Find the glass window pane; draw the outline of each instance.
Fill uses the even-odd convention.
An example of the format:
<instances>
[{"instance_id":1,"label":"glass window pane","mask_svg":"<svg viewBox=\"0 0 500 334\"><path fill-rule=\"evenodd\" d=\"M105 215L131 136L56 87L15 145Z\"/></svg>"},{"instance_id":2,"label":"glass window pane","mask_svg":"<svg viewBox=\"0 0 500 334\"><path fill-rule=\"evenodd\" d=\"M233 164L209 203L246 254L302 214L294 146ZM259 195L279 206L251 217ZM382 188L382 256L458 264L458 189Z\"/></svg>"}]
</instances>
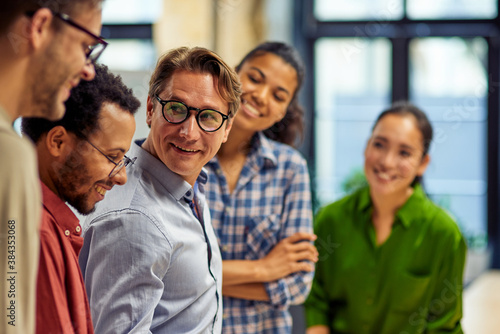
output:
<instances>
[{"instance_id":1,"label":"glass window pane","mask_svg":"<svg viewBox=\"0 0 500 334\"><path fill-rule=\"evenodd\" d=\"M107 0L103 2L103 24L139 24L154 23L158 19L162 12L162 0Z\"/></svg>"},{"instance_id":2,"label":"glass window pane","mask_svg":"<svg viewBox=\"0 0 500 334\"><path fill-rule=\"evenodd\" d=\"M145 70L149 70L155 66L156 62L156 50L152 41L150 40L128 39L107 39L108 43L108 46L101 56L98 61L108 66L112 70L140 71Z\"/></svg>"},{"instance_id":3,"label":"glass window pane","mask_svg":"<svg viewBox=\"0 0 500 334\"><path fill-rule=\"evenodd\" d=\"M487 223L486 219L487 165L486 137L487 133L487 75L486 66L488 46L485 40L481 38L466 39L456 37L452 38L423 38L413 40L410 45L410 92L412 100L429 115L434 129L434 140L430 150L431 162L425 176L425 186L430 196L440 203L454 215L466 236L469 240L486 240Z\"/></svg>"},{"instance_id":4,"label":"glass window pane","mask_svg":"<svg viewBox=\"0 0 500 334\"><path fill-rule=\"evenodd\" d=\"M388 40L380 38L376 39L348 38L324 38L317 41L315 47L315 81L316 93L315 132L315 164L316 168L314 178L316 194L320 205L333 201L345 195L342 185L353 175L359 175L358 171L362 171L363 161L363 150L375 117L390 103L391 53L391 45Z\"/></svg>"},{"instance_id":5,"label":"glass window pane","mask_svg":"<svg viewBox=\"0 0 500 334\"><path fill-rule=\"evenodd\" d=\"M407 6L408 17L411 19L480 19L495 18L497 15L497 10L498 0L442 0L438 1L432 0L407 0Z\"/></svg>"},{"instance_id":6,"label":"glass window pane","mask_svg":"<svg viewBox=\"0 0 500 334\"><path fill-rule=\"evenodd\" d=\"M314 3L314 10L315 16L318 20L323 21L336 20L340 21L353 20L380 20L384 21L391 20L396 20L402 18L403 14L403 0L359 0L355 1L349 0L316 0Z\"/></svg>"}]
</instances>

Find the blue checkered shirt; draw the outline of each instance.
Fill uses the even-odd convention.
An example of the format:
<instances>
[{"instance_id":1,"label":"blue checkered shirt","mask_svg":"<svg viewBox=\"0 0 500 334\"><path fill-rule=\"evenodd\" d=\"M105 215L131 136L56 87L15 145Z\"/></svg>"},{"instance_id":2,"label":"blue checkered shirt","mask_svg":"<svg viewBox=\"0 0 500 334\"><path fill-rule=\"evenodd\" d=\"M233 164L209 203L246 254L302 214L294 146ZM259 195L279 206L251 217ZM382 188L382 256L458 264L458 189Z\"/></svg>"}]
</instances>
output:
<instances>
[{"instance_id":1,"label":"blue checkered shirt","mask_svg":"<svg viewBox=\"0 0 500 334\"><path fill-rule=\"evenodd\" d=\"M281 240L297 232L312 232L312 213L309 175L306 162L298 152L289 146L267 139L261 132L252 139L252 147L234 190L230 195L227 182L216 157L206 165L209 177L206 187L207 201L211 210L212 222L220 247L223 260L254 260L262 258ZM223 333L291 333L292 319L288 310L289 306L302 303L310 291L313 273L299 272L273 282L265 283L265 287L270 298L267 302L224 297L223 304Z\"/></svg>"}]
</instances>

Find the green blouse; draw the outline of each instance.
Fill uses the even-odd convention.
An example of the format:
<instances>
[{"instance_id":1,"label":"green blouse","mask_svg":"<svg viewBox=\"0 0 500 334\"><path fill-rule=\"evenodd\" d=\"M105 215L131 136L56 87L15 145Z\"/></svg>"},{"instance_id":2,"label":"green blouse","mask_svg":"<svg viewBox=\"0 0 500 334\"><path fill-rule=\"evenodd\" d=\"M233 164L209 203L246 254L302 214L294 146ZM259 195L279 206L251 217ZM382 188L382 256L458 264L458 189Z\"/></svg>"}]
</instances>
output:
<instances>
[{"instance_id":1,"label":"green blouse","mask_svg":"<svg viewBox=\"0 0 500 334\"><path fill-rule=\"evenodd\" d=\"M305 304L307 326L320 325L329 326L331 333L380 334L442 333L462 333L460 322L462 315L462 283L466 249L465 241L453 219L442 209L430 201L425 195L420 185L416 185L412 195L398 211L389 238L381 245L377 246L374 227L371 221L372 205L368 187L323 208L317 215L315 220L316 246L319 252L319 258L311 292Z\"/></svg>"}]
</instances>

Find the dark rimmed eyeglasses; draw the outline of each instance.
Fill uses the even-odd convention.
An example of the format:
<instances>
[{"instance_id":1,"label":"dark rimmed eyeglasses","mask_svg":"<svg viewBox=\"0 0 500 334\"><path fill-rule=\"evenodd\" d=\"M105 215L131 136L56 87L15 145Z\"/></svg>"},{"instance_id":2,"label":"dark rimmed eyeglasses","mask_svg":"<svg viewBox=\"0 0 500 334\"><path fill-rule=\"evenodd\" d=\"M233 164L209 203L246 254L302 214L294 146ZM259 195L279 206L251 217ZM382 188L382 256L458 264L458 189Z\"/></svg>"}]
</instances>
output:
<instances>
[{"instance_id":1,"label":"dark rimmed eyeglasses","mask_svg":"<svg viewBox=\"0 0 500 334\"><path fill-rule=\"evenodd\" d=\"M86 54L87 62L90 63L95 64L97 60L106 48L108 44L103 38L94 34L87 29L73 21L67 14L61 13L53 12L53 15L61 20L66 23L84 32L93 38L96 42L96 43L87 47Z\"/></svg>"},{"instance_id":2,"label":"dark rimmed eyeglasses","mask_svg":"<svg viewBox=\"0 0 500 334\"><path fill-rule=\"evenodd\" d=\"M157 95L154 96L162 106L162 115L166 121L172 124L178 124L182 123L188 119L190 115L190 110L196 111L196 121L201 129L206 132L214 132L221 128L225 120L229 118L228 116L216 110L208 109L201 109L187 106L185 103L173 100L163 100Z\"/></svg>"},{"instance_id":3,"label":"dark rimmed eyeglasses","mask_svg":"<svg viewBox=\"0 0 500 334\"><path fill-rule=\"evenodd\" d=\"M95 64L97 60L106 48L108 44L102 37L96 35L85 28L71 19L67 14L51 11L54 16L58 18L64 22L81 31L92 37L96 42L95 44L89 45L85 51L85 55L87 60L87 64ZM32 17L36 11L31 11L26 13L27 16Z\"/></svg>"},{"instance_id":4,"label":"dark rimmed eyeglasses","mask_svg":"<svg viewBox=\"0 0 500 334\"><path fill-rule=\"evenodd\" d=\"M123 168L128 166L136 161L137 157L135 157L131 159L126 156L121 160L118 163L114 161L114 160L104 153L87 139L84 140L88 142L88 143L100 153L107 158L110 162L114 164L115 166L111 171L107 177L112 178L118 174L121 170Z\"/></svg>"}]
</instances>

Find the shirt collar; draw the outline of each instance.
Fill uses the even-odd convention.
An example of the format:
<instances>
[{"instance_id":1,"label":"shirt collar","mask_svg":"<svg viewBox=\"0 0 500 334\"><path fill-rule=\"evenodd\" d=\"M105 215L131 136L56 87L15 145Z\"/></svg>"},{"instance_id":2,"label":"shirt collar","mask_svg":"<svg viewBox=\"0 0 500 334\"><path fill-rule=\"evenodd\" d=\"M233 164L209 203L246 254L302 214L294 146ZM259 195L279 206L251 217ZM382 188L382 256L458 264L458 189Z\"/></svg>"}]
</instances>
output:
<instances>
[{"instance_id":1,"label":"shirt collar","mask_svg":"<svg viewBox=\"0 0 500 334\"><path fill-rule=\"evenodd\" d=\"M257 132L251 140L250 151L247 158L250 161L257 161L257 164L273 167L277 166L278 158L274 152L271 140L266 137L262 132ZM218 160L216 155L206 164L211 166L215 169L218 164Z\"/></svg>"},{"instance_id":2,"label":"shirt collar","mask_svg":"<svg viewBox=\"0 0 500 334\"><path fill-rule=\"evenodd\" d=\"M190 184L177 174L173 172L161 161L153 156L141 147L145 140L145 138L134 142L128 154L131 157L138 157L132 168L138 167L146 171L174 197L178 201L185 197L189 198L193 196L193 189ZM199 188L203 189L203 185L207 182L208 177L206 171L203 169L198 177L197 181L199 184Z\"/></svg>"},{"instance_id":3,"label":"shirt collar","mask_svg":"<svg viewBox=\"0 0 500 334\"><path fill-rule=\"evenodd\" d=\"M60 198L48 187L44 183L40 181L42 191L43 205L46 210L53 216L57 224L64 231L68 230L72 233L77 235L81 235L81 229L76 229L79 225L79 220L73 212L64 201Z\"/></svg>"},{"instance_id":4,"label":"shirt collar","mask_svg":"<svg viewBox=\"0 0 500 334\"><path fill-rule=\"evenodd\" d=\"M265 165L269 164L271 167L275 167L277 165L278 159L277 155L274 152L271 142L271 140L264 135L263 132L259 132L253 137L252 142L251 150L250 155L255 154L262 159L262 163Z\"/></svg>"},{"instance_id":5,"label":"shirt collar","mask_svg":"<svg viewBox=\"0 0 500 334\"><path fill-rule=\"evenodd\" d=\"M399 221L405 228L409 228L414 221L418 220L422 213L422 208L421 203L427 198L423 190L421 185L417 183L414 187L413 194L409 198L403 205L396 213L396 221ZM357 207L358 210L362 212L368 211L371 215L372 209L372 201L370 196L369 187L365 187L361 191Z\"/></svg>"},{"instance_id":6,"label":"shirt collar","mask_svg":"<svg viewBox=\"0 0 500 334\"><path fill-rule=\"evenodd\" d=\"M422 202L426 200L426 196L421 186L418 182L414 187L413 193L410 197L405 203L398 211L396 215L400 220L404 227L409 228L414 221L418 221L422 216L425 210L423 210Z\"/></svg>"},{"instance_id":7,"label":"shirt collar","mask_svg":"<svg viewBox=\"0 0 500 334\"><path fill-rule=\"evenodd\" d=\"M360 211L364 211L372 207L372 203L369 190L369 187L365 187L358 191L360 192L359 199L357 206L357 210Z\"/></svg>"}]
</instances>

